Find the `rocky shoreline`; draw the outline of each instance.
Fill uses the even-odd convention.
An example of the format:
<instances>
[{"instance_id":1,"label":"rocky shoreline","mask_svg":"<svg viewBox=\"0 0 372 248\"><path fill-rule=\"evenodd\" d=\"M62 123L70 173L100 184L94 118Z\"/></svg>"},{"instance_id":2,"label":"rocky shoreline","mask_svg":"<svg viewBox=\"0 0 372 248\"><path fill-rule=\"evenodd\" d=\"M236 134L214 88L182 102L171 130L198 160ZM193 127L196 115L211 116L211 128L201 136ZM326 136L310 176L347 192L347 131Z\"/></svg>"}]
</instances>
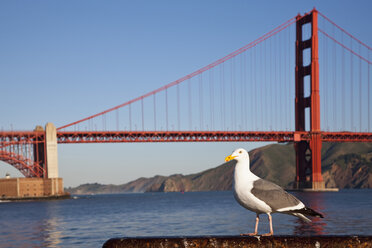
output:
<instances>
[{"instance_id":1,"label":"rocky shoreline","mask_svg":"<svg viewBox=\"0 0 372 248\"><path fill-rule=\"evenodd\" d=\"M63 195L47 196L29 197L0 197L0 202L21 201L36 201L53 200L57 200L70 199L71 197L72 196L68 193Z\"/></svg>"}]
</instances>

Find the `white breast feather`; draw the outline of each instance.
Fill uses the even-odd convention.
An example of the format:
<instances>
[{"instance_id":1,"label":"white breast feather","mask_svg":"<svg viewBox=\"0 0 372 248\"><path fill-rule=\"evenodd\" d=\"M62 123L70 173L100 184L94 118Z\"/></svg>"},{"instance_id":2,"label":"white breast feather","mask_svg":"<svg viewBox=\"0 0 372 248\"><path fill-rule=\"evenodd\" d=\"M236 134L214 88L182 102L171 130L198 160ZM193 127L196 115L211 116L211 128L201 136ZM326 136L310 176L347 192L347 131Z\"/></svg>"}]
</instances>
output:
<instances>
[{"instance_id":1,"label":"white breast feather","mask_svg":"<svg viewBox=\"0 0 372 248\"><path fill-rule=\"evenodd\" d=\"M257 198L250 192L253 187L253 182L260 178L250 172L249 168L244 167L238 165L239 161L236 165L234 175L234 195L237 201L244 207L254 212L259 213L271 213L272 211L271 207L261 200Z\"/></svg>"}]
</instances>

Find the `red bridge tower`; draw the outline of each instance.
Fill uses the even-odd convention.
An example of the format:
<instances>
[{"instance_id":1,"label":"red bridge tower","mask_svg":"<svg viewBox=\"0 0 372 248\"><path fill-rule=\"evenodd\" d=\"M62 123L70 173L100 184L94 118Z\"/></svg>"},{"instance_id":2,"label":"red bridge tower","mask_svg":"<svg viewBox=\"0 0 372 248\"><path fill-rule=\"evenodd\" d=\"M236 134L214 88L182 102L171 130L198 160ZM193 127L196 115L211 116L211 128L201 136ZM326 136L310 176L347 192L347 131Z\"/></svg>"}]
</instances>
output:
<instances>
[{"instance_id":1,"label":"red bridge tower","mask_svg":"<svg viewBox=\"0 0 372 248\"><path fill-rule=\"evenodd\" d=\"M297 16L296 27L296 57L295 80L296 95L295 98L295 135L294 139L295 143L296 161L296 183L295 187L300 188L324 189L325 187L321 173L321 148L322 142L321 138L320 115L319 77L318 48L318 27L317 18L318 12L314 9L311 13ZM301 140L300 132L306 132L305 125L306 118L305 113L306 108L310 108L310 141ZM311 37L307 40L303 40L303 25L311 23ZM311 48L311 56L309 65L303 65L304 51ZM308 83L310 87L310 96L304 96L305 83Z\"/></svg>"}]
</instances>

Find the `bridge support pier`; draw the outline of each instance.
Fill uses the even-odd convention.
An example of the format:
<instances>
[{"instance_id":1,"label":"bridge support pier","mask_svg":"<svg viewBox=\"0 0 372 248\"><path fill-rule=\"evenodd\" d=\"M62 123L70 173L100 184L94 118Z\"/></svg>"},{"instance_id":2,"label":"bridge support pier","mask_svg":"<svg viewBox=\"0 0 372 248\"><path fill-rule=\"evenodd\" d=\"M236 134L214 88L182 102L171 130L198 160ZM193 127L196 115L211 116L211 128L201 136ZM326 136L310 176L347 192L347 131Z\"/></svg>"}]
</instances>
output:
<instances>
[{"instance_id":1,"label":"bridge support pier","mask_svg":"<svg viewBox=\"0 0 372 248\"><path fill-rule=\"evenodd\" d=\"M52 123L47 123L45 127L45 131L41 126L37 126L34 131L44 132L44 139L40 138L39 142L34 146L34 161L39 163L44 169L44 173L43 178L58 178L58 161L57 138L57 133L55 125Z\"/></svg>"},{"instance_id":2,"label":"bridge support pier","mask_svg":"<svg viewBox=\"0 0 372 248\"><path fill-rule=\"evenodd\" d=\"M47 123L45 127L45 141L46 163L46 168L47 178L58 178L58 161L57 140L57 133L55 125L52 123Z\"/></svg>"},{"instance_id":3,"label":"bridge support pier","mask_svg":"<svg viewBox=\"0 0 372 248\"><path fill-rule=\"evenodd\" d=\"M325 187L321 172L321 149L322 143L321 139L320 116L319 76L318 49L318 36L317 11L314 9L311 13L304 16L298 15L296 25L296 58L295 81L296 85L295 112L295 126L296 132L302 132L306 131L306 116L305 109L310 108L310 127L311 141L300 140L302 138L295 138L296 166L296 181L295 188L300 189L309 188L315 190L323 190ZM307 40L303 40L303 26L311 22L311 37ZM303 55L305 49L311 49L311 61L309 65L304 66L303 61ZM304 97L305 83L309 83L310 89L310 96ZM301 137L299 134L295 137ZM306 76L308 80L305 81Z\"/></svg>"}]
</instances>

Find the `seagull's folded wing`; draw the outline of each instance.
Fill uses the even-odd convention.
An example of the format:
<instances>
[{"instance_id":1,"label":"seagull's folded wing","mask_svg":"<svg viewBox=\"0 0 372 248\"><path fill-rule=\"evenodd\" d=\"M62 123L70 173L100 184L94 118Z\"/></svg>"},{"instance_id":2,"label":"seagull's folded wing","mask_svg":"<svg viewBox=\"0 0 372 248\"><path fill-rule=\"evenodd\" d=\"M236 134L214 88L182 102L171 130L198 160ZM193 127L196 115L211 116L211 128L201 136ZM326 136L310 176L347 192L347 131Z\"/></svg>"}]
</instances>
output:
<instances>
[{"instance_id":1,"label":"seagull's folded wing","mask_svg":"<svg viewBox=\"0 0 372 248\"><path fill-rule=\"evenodd\" d=\"M283 212L294 209L299 209L297 208L305 206L297 198L283 190L281 187L273 183L263 179L258 180L254 181L251 191L254 196L263 201L270 206L273 212L280 211L278 212Z\"/></svg>"}]
</instances>

